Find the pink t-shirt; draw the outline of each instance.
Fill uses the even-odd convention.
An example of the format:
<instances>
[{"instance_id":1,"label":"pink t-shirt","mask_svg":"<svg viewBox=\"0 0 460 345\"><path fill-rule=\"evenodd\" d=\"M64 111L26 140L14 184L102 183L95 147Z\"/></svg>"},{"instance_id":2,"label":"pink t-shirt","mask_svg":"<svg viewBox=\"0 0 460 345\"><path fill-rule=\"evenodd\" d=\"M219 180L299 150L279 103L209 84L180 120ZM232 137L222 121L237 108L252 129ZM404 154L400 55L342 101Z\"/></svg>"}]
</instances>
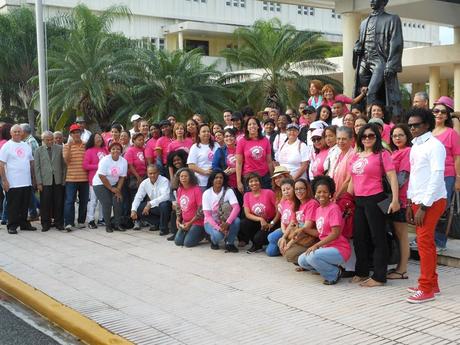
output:
<instances>
[{"instance_id":1,"label":"pink t-shirt","mask_svg":"<svg viewBox=\"0 0 460 345\"><path fill-rule=\"evenodd\" d=\"M351 254L351 248L349 243L347 239L341 234L343 223L342 212L337 204L333 203L329 203L326 207L319 206L316 211L315 218L316 227L318 231L319 239L321 240L327 237L332 231L332 227L340 227L340 233L339 237L324 246L325 248L328 247L336 248L340 253L344 260L344 262L348 260Z\"/></svg>"},{"instance_id":2,"label":"pink t-shirt","mask_svg":"<svg viewBox=\"0 0 460 345\"><path fill-rule=\"evenodd\" d=\"M105 156L108 154L108 150L104 147L93 147L85 151L85 153L83 163L83 168L88 171L88 180L90 185L92 186L92 182L98 168L99 161Z\"/></svg>"},{"instance_id":3,"label":"pink t-shirt","mask_svg":"<svg viewBox=\"0 0 460 345\"><path fill-rule=\"evenodd\" d=\"M286 225L287 227L291 221L295 221L296 219L296 215L294 207L295 206L293 202L289 200L286 200L282 199L278 205L278 210L280 214L281 218L280 219L282 224Z\"/></svg>"},{"instance_id":4,"label":"pink t-shirt","mask_svg":"<svg viewBox=\"0 0 460 345\"><path fill-rule=\"evenodd\" d=\"M252 140L248 140L243 137L237 144L236 154L243 155L243 175L254 172L260 175L261 177L265 175L269 172L269 168L267 162L267 156L271 154L271 146L269 141L265 136L261 139Z\"/></svg>"},{"instance_id":5,"label":"pink t-shirt","mask_svg":"<svg viewBox=\"0 0 460 345\"><path fill-rule=\"evenodd\" d=\"M388 124L384 124L382 135L382 139L387 143L390 143L390 136L391 130L395 125L395 124L391 122Z\"/></svg>"},{"instance_id":6,"label":"pink t-shirt","mask_svg":"<svg viewBox=\"0 0 460 345\"><path fill-rule=\"evenodd\" d=\"M397 173L402 172L400 171L405 171L410 173L410 152L411 148L409 147L402 148L404 149L394 151L392 154L392 158L396 172ZM399 198L401 202L402 207L407 204L407 199L408 179L404 184L399 190Z\"/></svg>"},{"instance_id":7,"label":"pink t-shirt","mask_svg":"<svg viewBox=\"0 0 460 345\"><path fill-rule=\"evenodd\" d=\"M302 114L299 118L299 123L300 127L303 127L310 124L309 123L307 120L307 119L304 118Z\"/></svg>"},{"instance_id":8,"label":"pink t-shirt","mask_svg":"<svg viewBox=\"0 0 460 345\"><path fill-rule=\"evenodd\" d=\"M227 146L227 151L226 164L228 168L235 168L236 166L236 147L231 148ZM229 174L229 179L228 183L230 187L234 188L238 187L237 186L236 172L230 175Z\"/></svg>"},{"instance_id":9,"label":"pink t-shirt","mask_svg":"<svg viewBox=\"0 0 460 345\"><path fill-rule=\"evenodd\" d=\"M177 139L172 141L168 146L167 150L167 154L179 150L183 150L188 153L189 153L190 149L193 144L193 142L191 138L187 137L182 141L177 140Z\"/></svg>"},{"instance_id":10,"label":"pink t-shirt","mask_svg":"<svg viewBox=\"0 0 460 345\"><path fill-rule=\"evenodd\" d=\"M186 189L180 186L177 191L177 202L181 209L182 213L183 222L187 222L194 218L198 210L202 204L202 192L199 186L193 186L193 187ZM193 225L203 226L203 218L195 221Z\"/></svg>"},{"instance_id":11,"label":"pink t-shirt","mask_svg":"<svg viewBox=\"0 0 460 345\"><path fill-rule=\"evenodd\" d=\"M460 137L455 130L451 128L447 128L444 132L436 136L436 137L444 146L446 150L445 171L445 176L456 176L455 167L455 157L460 155Z\"/></svg>"},{"instance_id":12,"label":"pink t-shirt","mask_svg":"<svg viewBox=\"0 0 460 345\"><path fill-rule=\"evenodd\" d=\"M387 172L395 169L392 159L389 152L384 149L381 153L382 154L383 168L380 159L380 153L374 153L367 157L361 158L358 154L350 160L350 164L351 174L354 191L355 196L369 196L378 194L383 192L382 177L383 171Z\"/></svg>"},{"instance_id":13,"label":"pink t-shirt","mask_svg":"<svg viewBox=\"0 0 460 345\"><path fill-rule=\"evenodd\" d=\"M299 209L296 213L296 220L299 225L299 227L301 227L308 221L314 221L314 217L319 204L315 199L311 199L306 202L300 205Z\"/></svg>"},{"instance_id":14,"label":"pink t-shirt","mask_svg":"<svg viewBox=\"0 0 460 345\"><path fill-rule=\"evenodd\" d=\"M162 156L162 160L163 164L166 164L167 163L168 149L169 144L172 143L173 139L166 136L162 136L157 140L155 149L161 149Z\"/></svg>"},{"instance_id":15,"label":"pink t-shirt","mask_svg":"<svg viewBox=\"0 0 460 345\"><path fill-rule=\"evenodd\" d=\"M311 171L314 177L325 174L324 173L324 163L328 155L329 149L323 149L317 154L316 154L314 159L311 164Z\"/></svg>"},{"instance_id":16,"label":"pink t-shirt","mask_svg":"<svg viewBox=\"0 0 460 345\"><path fill-rule=\"evenodd\" d=\"M251 213L259 217L263 218L267 221L271 221L275 216L276 212L275 199L275 194L272 190L266 189L261 189L259 196L255 196L252 192L248 192L244 194L244 201L243 205L251 210Z\"/></svg>"},{"instance_id":17,"label":"pink t-shirt","mask_svg":"<svg viewBox=\"0 0 460 345\"><path fill-rule=\"evenodd\" d=\"M139 148L135 146L130 146L127 150L124 156L128 163L133 165L137 173L141 176L145 176L146 174L146 160L144 154L144 150L143 148ZM131 174L128 169L128 175L132 175Z\"/></svg>"},{"instance_id":18,"label":"pink t-shirt","mask_svg":"<svg viewBox=\"0 0 460 345\"><path fill-rule=\"evenodd\" d=\"M145 158L149 159L150 158L152 159L154 164L155 164L156 160L156 154L155 149L157 145L157 139L153 138L150 138L147 142L145 146Z\"/></svg>"}]
</instances>

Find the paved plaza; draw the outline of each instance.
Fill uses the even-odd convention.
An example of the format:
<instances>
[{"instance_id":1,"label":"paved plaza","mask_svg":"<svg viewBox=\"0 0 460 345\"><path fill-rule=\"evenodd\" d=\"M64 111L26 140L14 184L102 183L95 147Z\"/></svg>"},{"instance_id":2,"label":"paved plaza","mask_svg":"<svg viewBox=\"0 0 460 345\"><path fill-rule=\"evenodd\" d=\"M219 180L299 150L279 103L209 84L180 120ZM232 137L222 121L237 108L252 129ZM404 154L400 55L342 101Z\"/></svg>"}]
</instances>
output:
<instances>
[{"instance_id":1,"label":"paved plaza","mask_svg":"<svg viewBox=\"0 0 460 345\"><path fill-rule=\"evenodd\" d=\"M415 284L419 265L413 261L410 265L409 280L390 281L384 288L362 288L343 280L336 286L324 286L319 276L306 272L296 273L294 265L286 263L283 258L271 258L262 253L249 255L244 251L233 254L210 250L207 243L191 249L177 247L156 232L136 231L108 234L102 229L62 233L52 230L46 233L36 232L20 232L17 236L8 235L5 230L0 230L0 268L33 286L136 344L389 344L460 344L460 268L439 267L442 295L432 302L421 305L411 305L404 300L408 295L404 288Z\"/></svg>"}]
</instances>

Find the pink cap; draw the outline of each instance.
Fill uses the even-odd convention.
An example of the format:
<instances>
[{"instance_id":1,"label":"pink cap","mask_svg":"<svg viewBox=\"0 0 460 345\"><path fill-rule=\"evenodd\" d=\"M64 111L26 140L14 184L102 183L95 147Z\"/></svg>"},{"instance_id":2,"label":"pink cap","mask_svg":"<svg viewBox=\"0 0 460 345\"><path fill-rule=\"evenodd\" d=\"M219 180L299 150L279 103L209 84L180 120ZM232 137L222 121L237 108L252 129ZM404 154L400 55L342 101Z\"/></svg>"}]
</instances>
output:
<instances>
[{"instance_id":1,"label":"pink cap","mask_svg":"<svg viewBox=\"0 0 460 345\"><path fill-rule=\"evenodd\" d=\"M322 137L323 131L325 130L321 129L315 129L312 133L311 137Z\"/></svg>"},{"instance_id":2,"label":"pink cap","mask_svg":"<svg viewBox=\"0 0 460 345\"><path fill-rule=\"evenodd\" d=\"M447 96L441 96L435 103L434 101L434 105L443 105L449 108L450 108L451 111L454 111L454 103L453 99Z\"/></svg>"}]
</instances>

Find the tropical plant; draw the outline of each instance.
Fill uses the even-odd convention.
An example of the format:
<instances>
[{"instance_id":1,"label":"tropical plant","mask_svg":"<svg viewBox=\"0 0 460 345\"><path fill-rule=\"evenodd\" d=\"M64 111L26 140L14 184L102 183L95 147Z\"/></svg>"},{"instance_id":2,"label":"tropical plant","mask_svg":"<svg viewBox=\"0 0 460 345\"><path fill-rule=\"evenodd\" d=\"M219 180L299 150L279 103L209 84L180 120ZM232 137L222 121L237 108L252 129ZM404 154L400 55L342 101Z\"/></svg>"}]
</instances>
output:
<instances>
[{"instance_id":1,"label":"tropical plant","mask_svg":"<svg viewBox=\"0 0 460 345\"><path fill-rule=\"evenodd\" d=\"M323 41L320 33L305 31L298 31L291 25L284 25L276 18L269 21L257 21L250 28L239 28L235 30L234 37L239 46L225 49L220 54L227 59L229 65L235 65L240 69L246 69L239 72L231 72L226 74L226 83L231 86L242 82L237 98L257 109L267 106L282 108L287 105L296 104L301 98L305 98L310 79L321 79L337 86L337 82L326 77L316 75L328 71L332 71L334 66L324 59L331 47L330 43Z\"/></svg>"},{"instance_id":2,"label":"tropical plant","mask_svg":"<svg viewBox=\"0 0 460 345\"><path fill-rule=\"evenodd\" d=\"M227 104L229 91L219 83L220 74L216 70L215 65L205 66L201 61L202 54L200 50L192 50L187 52L179 50L172 52L155 49L152 45L133 50L132 59L127 60L123 68L135 77L129 92L125 93L125 104L118 113L119 118L135 112L157 121L169 114L174 114L180 119L184 120L195 112L203 114L211 118L217 116Z\"/></svg>"},{"instance_id":3,"label":"tropical plant","mask_svg":"<svg viewBox=\"0 0 460 345\"><path fill-rule=\"evenodd\" d=\"M112 115L109 104L115 98L117 93L124 89L130 77L120 67L126 53L126 48L133 46L133 43L121 35L110 33L110 29L115 18L129 16L129 10L123 6L112 6L98 14L93 13L86 5L78 5L68 14L62 14L53 20L53 24L66 29L68 33L67 37L57 38L52 47L48 52L48 60L50 68L48 72L49 92L51 115L50 119L56 128L61 128L70 121L73 116L84 116L93 121L107 123Z\"/></svg>"}]
</instances>

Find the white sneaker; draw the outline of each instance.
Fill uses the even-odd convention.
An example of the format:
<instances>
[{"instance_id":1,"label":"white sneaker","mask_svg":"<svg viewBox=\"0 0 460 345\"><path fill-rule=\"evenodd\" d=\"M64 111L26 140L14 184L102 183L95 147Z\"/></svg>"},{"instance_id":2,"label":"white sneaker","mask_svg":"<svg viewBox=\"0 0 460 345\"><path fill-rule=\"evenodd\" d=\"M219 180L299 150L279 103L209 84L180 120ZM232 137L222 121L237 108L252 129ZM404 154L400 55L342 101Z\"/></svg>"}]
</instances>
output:
<instances>
[{"instance_id":1,"label":"white sneaker","mask_svg":"<svg viewBox=\"0 0 460 345\"><path fill-rule=\"evenodd\" d=\"M418 246L415 238L414 240L409 243L409 245L410 249L414 250L418 250Z\"/></svg>"},{"instance_id":2,"label":"white sneaker","mask_svg":"<svg viewBox=\"0 0 460 345\"><path fill-rule=\"evenodd\" d=\"M437 255L439 255L443 253L447 250L447 247L442 247L436 246L436 251Z\"/></svg>"},{"instance_id":3,"label":"white sneaker","mask_svg":"<svg viewBox=\"0 0 460 345\"><path fill-rule=\"evenodd\" d=\"M134 230L140 230L141 228L140 220L139 222L137 219L134 223L133 231Z\"/></svg>"},{"instance_id":4,"label":"white sneaker","mask_svg":"<svg viewBox=\"0 0 460 345\"><path fill-rule=\"evenodd\" d=\"M64 231L69 232L70 232L74 229L73 228L71 224L69 224L65 226Z\"/></svg>"}]
</instances>

